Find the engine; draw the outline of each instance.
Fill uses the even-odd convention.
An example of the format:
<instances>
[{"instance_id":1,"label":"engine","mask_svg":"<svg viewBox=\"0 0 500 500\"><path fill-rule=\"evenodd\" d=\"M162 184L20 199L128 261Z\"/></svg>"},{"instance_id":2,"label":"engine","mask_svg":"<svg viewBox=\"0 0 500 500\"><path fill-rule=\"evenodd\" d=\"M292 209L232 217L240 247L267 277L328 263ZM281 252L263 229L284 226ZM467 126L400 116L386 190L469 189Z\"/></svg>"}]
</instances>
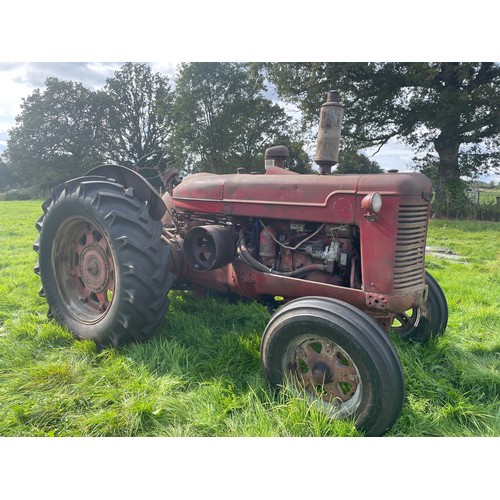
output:
<instances>
[{"instance_id":1,"label":"engine","mask_svg":"<svg viewBox=\"0 0 500 500\"><path fill-rule=\"evenodd\" d=\"M170 245L174 245L179 249L175 253L183 259L183 266L178 263L174 266L176 270L188 268L196 273L210 272L236 262L244 263L259 273L273 274L278 276L298 278L326 284L354 288L361 288L360 263L360 248L359 229L354 225L254 218L232 220L226 217L210 217L205 214L196 214L174 209L175 221L166 226L164 237Z\"/></svg>"},{"instance_id":2,"label":"engine","mask_svg":"<svg viewBox=\"0 0 500 500\"><path fill-rule=\"evenodd\" d=\"M266 272L272 272L291 277L299 277L314 281L343 286L355 286L351 281L351 271L356 264L359 254L359 237L356 250L356 226L309 223L294 221L264 221L260 219L254 223L253 232L249 235L242 235L238 248L238 254L243 261ZM255 260L259 263L257 267Z\"/></svg>"}]
</instances>

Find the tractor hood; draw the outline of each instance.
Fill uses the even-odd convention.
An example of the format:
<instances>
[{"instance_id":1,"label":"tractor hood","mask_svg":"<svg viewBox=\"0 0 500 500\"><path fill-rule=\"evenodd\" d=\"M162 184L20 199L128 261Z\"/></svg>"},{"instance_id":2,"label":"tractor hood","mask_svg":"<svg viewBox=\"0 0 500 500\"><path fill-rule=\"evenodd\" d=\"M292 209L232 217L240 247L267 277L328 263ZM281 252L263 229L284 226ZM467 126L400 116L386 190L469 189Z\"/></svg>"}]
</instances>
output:
<instances>
[{"instance_id":1,"label":"tractor hood","mask_svg":"<svg viewBox=\"0 0 500 500\"><path fill-rule=\"evenodd\" d=\"M416 173L381 174L361 175L330 175L298 174L273 166L264 174L231 174L223 175L203 173L188 176L174 189L172 199L177 208L193 212L225 214L232 216L255 217L296 220L353 223L358 206L357 199L375 191L379 192L383 198L389 196L413 196L428 199L432 191L431 182L426 176Z\"/></svg>"}]
</instances>

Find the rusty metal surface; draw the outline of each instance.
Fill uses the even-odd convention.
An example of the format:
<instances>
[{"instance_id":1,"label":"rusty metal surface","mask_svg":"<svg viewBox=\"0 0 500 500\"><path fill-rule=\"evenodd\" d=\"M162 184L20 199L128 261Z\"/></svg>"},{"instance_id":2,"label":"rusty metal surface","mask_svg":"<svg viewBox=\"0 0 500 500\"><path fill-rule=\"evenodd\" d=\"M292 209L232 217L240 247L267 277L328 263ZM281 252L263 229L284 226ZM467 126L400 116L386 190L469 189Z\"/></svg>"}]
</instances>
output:
<instances>
[{"instance_id":1,"label":"rusty metal surface","mask_svg":"<svg viewBox=\"0 0 500 500\"><path fill-rule=\"evenodd\" d=\"M67 303L72 305L74 312L79 314L84 321L93 322L100 318L108 309L111 303L115 289L115 272L113 258L106 238L98 228L85 218L74 218L67 221L59 230L55 243L54 253L55 257L54 263L56 279L63 295Z\"/></svg>"},{"instance_id":2,"label":"rusty metal surface","mask_svg":"<svg viewBox=\"0 0 500 500\"><path fill-rule=\"evenodd\" d=\"M259 175L241 174L218 175L214 174L197 174L186 177L173 191L173 201L177 207L194 212L216 213L237 216L248 216L278 219L354 223L357 209L361 212L361 200L369 192L376 189L385 201L388 197L395 198L411 196L428 204L422 197L422 192L430 187L429 180L424 175L416 173L377 175L349 175L329 176L307 175L276 175L268 173Z\"/></svg>"},{"instance_id":3,"label":"rusty metal surface","mask_svg":"<svg viewBox=\"0 0 500 500\"><path fill-rule=\"evenodd\" d=\"M429 203L422 194L431 188L428 178L415 172L381 175L358 175L326 176L304 175L224 175L200 174L186 178L174 191L173 200L176 207L183 210L237 217L252 217L276 220L313 221L320 223L352 224L359 227L361 247L360 263L365 292L388 297L387 302L388 311L401 311L400 307L412 306L406 298L412 294L412 301L418 301L425 287L423 261L426 239ZM367 221L361 202L371 185L382 195L383 205L375 221ZM296 292L293 286L293 297L302 296L316 288L301 281L302 293ZM381 307L375 302L368 305L363 297L363 308ZM282 256L286 262L287 254L283 249ZM393 296L403 296L399 303Z\"/></svg>"},{"instance_id":4,"label":"rusty metal surface","mask_svg":"<svg viewBox=\"0 0 500 500\"><path fill-rule=\"evenodd\" d=\"M272 146L274 147L267 148L264 155L265 161L265 166L266 170L272 167L285 168L287 160L289 156L289 149L285 146Z\"/></svg>"},{"instance_id":5,"label":"rusty metal surface","mask_svg":"<svg viewBox=\"0 0 500 500\"><path fill-rule=\"evenodd\" d=\"M320 167L320 174L327 175L331 173L331 167L337 163L340 145L340 139L343 115L344 108L340 101L340 97L338 93L334 91L330 91L327 95L327 101L320 107L320 113L316 149L314 160L316 164Z\"/></svg>"},{"instance_id":6,"label":"rusty metal surface","mask_svg":"<svg viewBox=\"0 0 500 500\"><path fill-rule=\"evenodd\" d=\"M200 273L187 268L185 273L180 279L187 282L192 282L210 288L235 292L252 299L258 299L262 296L283 296L288 300L305 296L321 296L335 298L349 303L370 314L372 310L380 318L381 308L371 308L367 304L368 293L363 291L333 284L263 273L255 270L246 264L236 261L222 268L212 271ZM388 317L393 313L407 310L422 303L425 290L425 286L423 289L403 295L391 296L386 296L386 306L384 310Z\"/></svg>"},{"instance_id":7,"label":"rusty metal surface","mask_svg":"<svg viewBox=\"0 0 500 500\"><path fill-rule=\"evenodd\" d=\"M294 379L308 392L319 397L327 403L346 402L352 398L358 389L359 375L356 367L352 360L343 349L330 340L320 337L312 337L295 346L288 351L290 357L285 361L291 372Z\"/></svg>"}]
</instances>

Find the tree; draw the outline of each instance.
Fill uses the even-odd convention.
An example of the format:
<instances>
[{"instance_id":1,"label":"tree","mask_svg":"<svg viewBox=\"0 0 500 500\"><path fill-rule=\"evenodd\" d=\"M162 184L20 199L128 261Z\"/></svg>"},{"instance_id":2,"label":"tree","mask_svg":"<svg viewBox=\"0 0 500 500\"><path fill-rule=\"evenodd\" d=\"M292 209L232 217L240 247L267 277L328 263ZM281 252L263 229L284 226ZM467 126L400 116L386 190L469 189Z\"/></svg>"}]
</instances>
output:
<instances>
[{"instance_id":1,"label":"tree","mask_svg":"<svg viewBox=\"0 0 500 500\"><path fill-rule=\"evenodd\" d=\"M305 169L306 157L303 152L302 143L293 133L292 121L280 106L263 96L264 87L262 80L258 77L254 78L248 71L248 66L242 63L192 63L180 65L176 81L175 118L176 128L174 138L171 145L179 167L187 171L200 171L222 173L234 173L238 167L244 167L248 170L264 171L264 152L267 147L279 144L287 145L291 152L290 165L297 170Z\"/></svg>"},{"instance_id":2,"label":"tree","mask_svg":"<svg viewBox=\"0 0 500 500\"><path fill-rule=\"evenodd\" d=\"M340 91L345 108L343 135L347 144L358 149L385 144L390 138L395 137L415 148L420 157L416 165L420 167L436 165L436 196L444 215L452 216L459 214L465 195L460 177L486 172L498 166L500 155L500 65L496 63L443 63L277 63L261 65L270 81L275 84L281 97L300 106L306 124L316 123L319 108L327 91L333 88Z\"/></svg>"},{"instance_id":3,"label":"tree","mask_svg":"<svg viewBox=\"0 0 500 500\"><path fill-rule=\"evenodd\" d=\"M356 173L360 174L377 173L383 173L384 171L377 162L371 160L363 154L361 154L354 150L347 150L341 152L338 165L335 172L341 174Z\"/></svg>"},{"instance_id":4,"label":"tree","mask_svg":"<svg viewBox=\"0 0 500 500\"><path fill-rule=\"evenodd\" d=\"M10 130L5 155L8 167L23 184L49 186L70 178L82 175L98 163L99 159L96 143L101 132L104 118L101 93L91 91L79 83L59 80L51 77L46 80L44 90L35 89L31 95L22 101L21 114L16 117L16 126Z\"/></svg>"},{"instance_id":5,"label":"tree","mask_svg":"<svg viewBox=\"0 0 500 500\"><path fill-rule=\"evenodd\" d=\"M108 114L106 124L106 139L104 146L103 153L109 161L127 166L141 169L154 167L158 162L159 157L155 153L161 152L166 148L173 129L173 95L168 77L157 73L153 73L150 67L145 64L126 63L110 78L106 82L105 91L108 97ZM147 177L155 176L157 172L140 171Z\"/></svg>"},{"instance_id":6,"label":"tree","mask_svg":"<svg viewBox=\"0 0 500 500\"><path fill-rule=\"evenodd\" d=\"M2 156L0 156L0 192L5 191L15 184L16 180L14 176L7 166L3 161Z\"/></svg>"}]
</instances>

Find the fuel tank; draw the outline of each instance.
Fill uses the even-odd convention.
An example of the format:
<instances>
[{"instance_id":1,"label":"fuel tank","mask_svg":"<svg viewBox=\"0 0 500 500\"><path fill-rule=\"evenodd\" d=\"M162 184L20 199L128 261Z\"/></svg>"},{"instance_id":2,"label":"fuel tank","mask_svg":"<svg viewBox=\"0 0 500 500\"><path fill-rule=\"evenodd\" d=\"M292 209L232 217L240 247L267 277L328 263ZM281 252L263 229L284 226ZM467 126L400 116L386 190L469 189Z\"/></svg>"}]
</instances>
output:
<instances>
[{"instance_id":1,"label":"fuel tank","mask_svg":"<svg viewBox=\"0 0 500 500\"><path fill-rule=\"evenodd\" d=\"M188 176L174 189L172 198L176 208L199 213L213 213L236 216L323 222L354 223L359 210L358 201L367 194L374 191L380 192L382 198L393 197L409 197L415 200L430 197L432 189L430 180L422 174L414 173L350 175L331 175L299 174L277 167L270 167L265 174L230 174L224 175L201 173Z\"/></svg>"}]
</instances>

